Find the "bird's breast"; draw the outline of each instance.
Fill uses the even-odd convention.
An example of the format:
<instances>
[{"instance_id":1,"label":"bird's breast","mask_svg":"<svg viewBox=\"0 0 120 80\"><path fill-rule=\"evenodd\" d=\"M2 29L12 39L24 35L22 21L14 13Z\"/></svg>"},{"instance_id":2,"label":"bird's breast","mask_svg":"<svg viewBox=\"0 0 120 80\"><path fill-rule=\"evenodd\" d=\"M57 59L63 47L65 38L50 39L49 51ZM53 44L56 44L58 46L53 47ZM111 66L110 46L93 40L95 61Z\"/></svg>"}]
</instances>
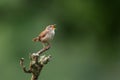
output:
<instances>
[{"instance_id":1,"label":"bird's breast","mask_svg":"<svg viewBox=\"0 0 120 80\"><path fill-rule=\"evenodd\" d=\"M54 38L55 32L53 31L48 32L43 38L41 38L42 43L43 42L47 42L50 41Z\"/></svg>"},{"instance_id":2,"label":"bird's breast","mask_svg":"<svg viewBox=\"0 0 120 80\"><path fill-rule=\"evenodd\" d=\"M53 39L53 38L55 34L55 33L56 32L52 31L47 34L47 35L50 40Z\"/></svg>"}]
</instances>

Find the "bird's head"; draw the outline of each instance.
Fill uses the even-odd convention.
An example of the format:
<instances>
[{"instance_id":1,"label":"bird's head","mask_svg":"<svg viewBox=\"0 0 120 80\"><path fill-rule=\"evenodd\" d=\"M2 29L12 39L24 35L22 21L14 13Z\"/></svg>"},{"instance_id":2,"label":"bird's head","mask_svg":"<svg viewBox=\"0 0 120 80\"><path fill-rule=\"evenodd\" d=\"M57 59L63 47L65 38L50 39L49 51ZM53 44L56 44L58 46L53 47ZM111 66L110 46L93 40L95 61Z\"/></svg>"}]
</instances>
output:
<instances>
[{"instance_id":1,"label":"bird's head","mask_svg":"<svg viewBox=\"0 0 120 80\"><path fill-rule=\"evenodd\" d=\"M46 27L46 29L52 31L56 29L56 24L52 24L54 25L50 25Z\"/></svg>"}]
</instances>

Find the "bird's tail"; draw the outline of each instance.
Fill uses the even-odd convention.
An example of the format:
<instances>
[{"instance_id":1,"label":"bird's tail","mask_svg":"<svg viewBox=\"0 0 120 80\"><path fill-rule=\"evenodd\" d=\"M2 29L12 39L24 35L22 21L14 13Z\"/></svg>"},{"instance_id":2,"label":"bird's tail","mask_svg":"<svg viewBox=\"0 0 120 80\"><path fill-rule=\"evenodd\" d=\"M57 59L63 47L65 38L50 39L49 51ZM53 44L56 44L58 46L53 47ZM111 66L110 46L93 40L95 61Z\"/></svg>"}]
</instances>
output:
<instances>
[{"instance_id":1,"label":"bird's tail","mask_svg":"<svg viewBox=\"0 0 120 80\"><path fill-rule=\"evenodd\" d=\"M36 42L39 41L39 37L36 37L35 39L34 37L32 41Z\"/></svg>"}]
</instances>

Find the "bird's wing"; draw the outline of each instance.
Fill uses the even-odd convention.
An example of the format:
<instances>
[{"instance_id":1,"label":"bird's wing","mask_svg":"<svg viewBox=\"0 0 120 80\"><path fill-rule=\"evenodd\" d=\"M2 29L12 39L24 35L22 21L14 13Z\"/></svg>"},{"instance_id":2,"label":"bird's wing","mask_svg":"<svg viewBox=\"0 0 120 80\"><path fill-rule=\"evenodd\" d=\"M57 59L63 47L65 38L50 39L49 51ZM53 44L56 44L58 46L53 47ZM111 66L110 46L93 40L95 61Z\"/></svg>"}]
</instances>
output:
<instances>
[{"instance_id":1,"label":"bird's wing","mask_svg":"<svg viewBox=\"0 0 120 80\"><path fill-rule=\"evenodd\" d=\"M41 38L45 37L48 32L49 31L44 31L40 33L39 36Z\"/></svg>"}]
</instances>

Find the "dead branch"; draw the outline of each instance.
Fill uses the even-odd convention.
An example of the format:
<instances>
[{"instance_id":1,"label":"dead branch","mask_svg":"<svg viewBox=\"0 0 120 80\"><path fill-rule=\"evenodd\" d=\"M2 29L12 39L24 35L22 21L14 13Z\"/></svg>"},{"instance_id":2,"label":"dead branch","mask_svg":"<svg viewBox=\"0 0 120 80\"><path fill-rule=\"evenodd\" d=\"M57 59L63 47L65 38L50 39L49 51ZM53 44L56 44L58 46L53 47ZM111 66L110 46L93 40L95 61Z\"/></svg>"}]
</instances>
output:
<instances>
[{"instance_id":1,"label":"dead branch","mask_svg":"<svg viewBox=\"0 0 120 80\"><path fill-rule=\"evenodd\" d=\"M30 60L29 69L27 70L24 64L24 58L21 58L20 60L20 64L22 68L22 70L26 73L31 73L32 75L31 80L38 80L38 78L43 67L43 66L49 62L51 57L50 55L46 56L47 55L40 56L42 53L46 51L51 47L49 45L45 47L36 53L32 53L30 56ZM40 57L40 60L39 58Z\"/></svg>"}]
</instances>

